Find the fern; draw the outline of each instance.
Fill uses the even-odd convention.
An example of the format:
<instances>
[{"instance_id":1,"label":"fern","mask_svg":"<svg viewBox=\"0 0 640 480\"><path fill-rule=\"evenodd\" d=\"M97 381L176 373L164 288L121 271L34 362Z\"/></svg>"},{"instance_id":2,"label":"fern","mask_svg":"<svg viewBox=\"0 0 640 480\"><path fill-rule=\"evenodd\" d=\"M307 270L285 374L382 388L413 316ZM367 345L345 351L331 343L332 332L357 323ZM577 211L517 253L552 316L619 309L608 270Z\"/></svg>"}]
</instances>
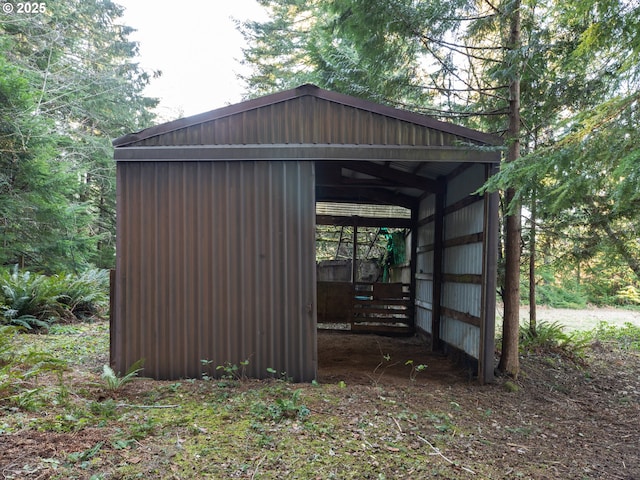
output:
<instances>
[{"instance_id":1,"label":"fern","mask_svg":"<svg viewBox=\"0 0 640 480\"><path fill-rule=\"evenodd\" d=\"M66 306L70 312L77 318L85 318L98 315L107 308L109 300L109 270L91 269L78 276L72 275L67 275L60 280L64 289L59 297L59 301Z\"/></svg>"},{"instance_id":2,"label":"fern","mask_svg":"<svg viewBox=\"0 0 640 480\"><path fill-rule=\"evenodd\" d=\"M98 315L107 308L109 296L108 283L109 279L108 270L88 270L81 275L55 275L49 277L28 272L20 272L15 266L11 272L0 273L0 323L20 326L29 330L47 328L55 321L62 320L72 321L89 318Z\"/></svg>"},{"instance_id":3,"label":"fern","mask_svg":"<svg viewBox=\"0 0 640 480\"><path fill-rule=\"evenodd\" d=\"M119 372L117 373L108 365L103 365L103 371L102 378L107 389L113 391L117 391L137 377L138 373L142 370L143 359L141 359L132 364L124 375L120 376Z\"/></svg>"},{"instance_id":4,"label":"fern","mask_svg":"<svg viewBox=\"0 0 640 480\"><path fill-rule=\"evenodd\" d=\"M34 380L44 373L53 371L61 373L68 364L63 360L57 359L52 354L42 351L32 350L26 353L19 353L14 341L21 328L5 325L0 327L0 405L7 403L28 410L33 410L43 405L46 400L45 395L40 395L42 388L33 388Z\"/></svg>"},{"instance_id":5,"label":"fern","mask_svg":"<svg viewBox=\"0 0 640 480\"><path fill-rule=\"evenodd\" d=\"M520 349L526 352L555 352L564 354L573 357L578 357L582 355L589 342L576 333L565 333L564 326L557 322L540 322L537 326L535 333L525 326L521 326L520 331Z\"/></svg>"},{"instance_id":6,"label":"fern","mask_svg":"<svg viewBox=\"0 0 640 480\"><path fill-rule=\"evenodd\" d=\"M19 329L14 326L0 325L0 366L10 363L14 355L14 349L13 345L15 338L18 333Z\"/></svg>"}]
</instances>

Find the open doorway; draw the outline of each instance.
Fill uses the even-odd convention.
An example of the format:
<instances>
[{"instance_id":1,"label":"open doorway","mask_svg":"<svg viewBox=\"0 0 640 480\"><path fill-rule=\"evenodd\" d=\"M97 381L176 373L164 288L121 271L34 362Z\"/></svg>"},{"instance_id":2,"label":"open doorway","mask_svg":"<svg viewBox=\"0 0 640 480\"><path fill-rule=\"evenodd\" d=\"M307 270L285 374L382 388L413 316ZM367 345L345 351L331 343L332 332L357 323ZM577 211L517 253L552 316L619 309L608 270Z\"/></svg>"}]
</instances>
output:
<instances>
[{"instance_id":1,"label":"open doorway","mask_svg":"<svg viewBox=\"0 0 640 480\"><path fill-rule=\"evenodd\" d=\"M409 335L414 333L412 301L410 245L411 221L411 210L402 207L346 203L317 202L316 249L318 324L319 331L342 331Z\"/></svg>"}]
</instances>

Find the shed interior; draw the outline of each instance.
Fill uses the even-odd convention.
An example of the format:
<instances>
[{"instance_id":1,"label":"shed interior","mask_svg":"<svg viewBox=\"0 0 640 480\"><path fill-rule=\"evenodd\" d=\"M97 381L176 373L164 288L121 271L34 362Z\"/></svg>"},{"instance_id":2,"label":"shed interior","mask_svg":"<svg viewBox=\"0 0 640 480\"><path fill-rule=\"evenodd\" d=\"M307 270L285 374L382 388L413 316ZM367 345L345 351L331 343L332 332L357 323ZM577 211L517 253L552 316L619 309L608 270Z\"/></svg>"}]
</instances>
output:
<instances>
[{"instance_id":1,"label":"shed interior","mask_svg":"<svg viewBox=\"0 0 640 480\"><path fill-rule=\"evenodd\" d=\"M315 87L304 86L143 130L114 140L118 182L117 261L113 291L111 357L120 371L139 358L146 357L145 374L159 379L198 375L204 357L216 365L251 358L250 376L265 376L266 367L287 372L297 381L314 379L317 371L316 326L344 324L351 331L429 335L433 348L460 352L477 361L478 378L483 382L492 380L498 218L496 194L476 195L499 161L499 139L483 133ZM346 227L356 245L359 231L400 232L406 257L386 273L365 279L358 274L360 257L352 255L347 278L325 280L316 268L313 244L318 226Z\"/></svg>"},{"instance_id":2,"label":"shed interior","mask_svg":"<svg viewBox=\"0 0 640 480\"><path fill-rule=\"evenodd\" d=\"M319 328L363 333L402 334L422 333L428 335L432 349L461 353L470 360L480 360L482 331L493 318L484 318L486 308L491 308L490 301L483 293L485 269L484 263L487 222L485 216L489 211L488 198L474 194L491 172L491 164L420 161L362 161L316 162L316 224L336 226L349 228L351 259L341 262L329 262L329 274L323 272L323 261L318 264L317 320ZM358 228L400 233L404 241L404 254L400 262L391 264L388 272L381 274L380 269L370 278L363 278L362 265L368 259L358 258Z\"/></svg>"}]
</instances>

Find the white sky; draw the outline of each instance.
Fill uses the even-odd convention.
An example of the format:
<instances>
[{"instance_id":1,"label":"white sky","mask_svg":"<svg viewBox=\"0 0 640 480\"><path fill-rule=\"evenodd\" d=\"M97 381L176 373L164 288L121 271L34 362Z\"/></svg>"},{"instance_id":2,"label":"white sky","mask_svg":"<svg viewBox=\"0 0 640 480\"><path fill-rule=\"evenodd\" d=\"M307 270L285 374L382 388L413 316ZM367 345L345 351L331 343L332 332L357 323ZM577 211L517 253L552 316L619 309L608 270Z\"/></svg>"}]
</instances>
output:
<instances>
[{"instance_id":1,"label":"white sky","mask_svg":"<svg viewBox=\"0 0 640 480\"><path fill-rule=\"evenodd\" d=\"M241 65L243 38L237 30L233 20L264 20L266 16L262 8L253 0L115 0L126 9L121 22L136 29L129 38L140 43L140 64L146 70L162 70L162 77L153 80L144 94L161 99L158 111L160 121L166 121L207 111L240 101L244 92L242 82L235 77L243 69Z\"/></svg>"}]
</instances>

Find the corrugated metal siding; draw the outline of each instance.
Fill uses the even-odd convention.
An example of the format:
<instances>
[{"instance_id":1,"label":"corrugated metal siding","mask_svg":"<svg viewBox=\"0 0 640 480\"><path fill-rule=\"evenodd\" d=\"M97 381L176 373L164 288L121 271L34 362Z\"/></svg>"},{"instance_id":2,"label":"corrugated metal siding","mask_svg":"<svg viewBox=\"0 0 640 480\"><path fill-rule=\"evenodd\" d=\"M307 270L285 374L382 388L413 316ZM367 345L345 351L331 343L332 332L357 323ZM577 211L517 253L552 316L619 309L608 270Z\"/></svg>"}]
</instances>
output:
<instances>
[{"instance_id":1,"label":"corrugated metal siding","mask_svg":"<svg viewBox=\"0 0 640 480\"><path fill-rule=\"evenodd\" d=\"M460 141L470 141L462 137L354 107L339 104L312 96L304 96L294 99L272 104L176 130L131 144L136 146L185 145L277 144L300 143L382 145L437 146L456 146Z\"/></svg>"},{"instance_id":2,"label":"corrugated metal siding","mask_svg":"<svg viewBox=\"0 0 640 480\"><path fill-rule=\"evenodd\" d=\"M445 240L463 236L470 233L482 232L484 224L484 203L480 197L477 202L455 211L445 217Z\"/></svg>"},{"instance_id":3,"label":"corrugated metal siding","mask_svg":"<svg viewBox=\"0 0 640 480\"><path fill-rule=\"evenodd\" d=\"M464 318L471 315L476 323L486 317L482 311L483 299L483 283L478 280L484 273L483 268L484 262L483 235L478 236L478 242L473 241L473 235L483 232L485 225L485 198L479 198L474 202L469 200L469 196L483 184L485 176L484 166L478 165L465 169L449 180L445 197L442 236L444 241L440 255L436 247L436 195L431 195L422 200L419 206L418 221L422 223L418 230L416 276L416 326L426 332L433 334L434 319L433 314L439 304L443 309L440 315L439 339L475 358L479 358L481 351L480 341L481 327L451 316ZM436 262L441 262L443 274L440 298L434 299L434 281L440 280L433 277Z\"/></svg>"},{"instance_id":4,"label":"corrugated metal siding","mask_svg":"<svg viewBox=\"0 0 640 480\"><path fill-rule=\"evenodd\" d=\"M433 273L434 254L433 250L423 252L419 252L418 255L416 267L419 274L425 273L429 274ZM429 236L433 237L433 233ZM422 244L425 245L430 245L428 244Z\"/></svg>"},{"instance_id":5,"label":"corrugated metal siding","mask_svg":"<svg viewBox=\"0 0 640 480\"><path fill-rule=\"evenodd\" d=\"M434 253L433 249L435 230L435 224L433 220L418 227L417 257L416 262L416 290L415 295L416 327L427 333L432 333L433 289L433 281L431 277L434 271ZM435 212L435 195L430 195L420 202L418 210L418 223L426 219L433 216Z\"/></svg>"},{"instance_id":6,"label":"corrugated metal siding","mask_svg":"<svg viewBox=\"0 0 640 480\"><path fill-rule=\"evenodd\" d=\"M478 190L485 183L485 166L481 164L474 164L450 180L447 187L447 199L446 204L451 205Z\"/></svg>"},{"instance_id":7,"label":"corrugated metal siding","mask_svg":"<svg viewBox=\"0 0 640 480\"><path fill-rule=\"evenodd\" d=\"M116 370L123 371L140 357L145 359L145 375L160 379L199 377L203 370L201 360L209 361L215 374L215 366L230 362L236 364L248 359L247 375L264 378L269 367L301 381L315 379L317 365L315 301L315 248L314 171L313 162L287 162L122 162L118 163L118 232L116 286L117 303L114 330L114 359Z\"/></svg>"},{"instance_id":8,"label":"corrugated metal siding","mask_svg":"<svg viewBox=\"0 0 640 480\"><path fill-rule=\"evenodd\" d=\"M481 285L450 282L445 284L443 289L441 302L444 307L463 313L479 317L481 308L481 294L482 292Z\"/></svg>"},{"instance_id":9,"label":"corrugated metal siding","mask_svg":"<svg viewBox=\"0 0 640 480\"><path fill-rule=\"evenodd\" d=\"M416 308L416 326L420 328L423 331L427 333L432 333L432 312L431 308L425 305L425 308Z\"/></svg>"},{"instance_id":10,"label":"corrugated metal siding","mask_svg":"<svg viewBox=\"0 0 640 480\"><path fill-rule=\"evenodd\" d=\"M316 202L316 214L323 215L346 216L356 216L374 218L392 218L411 219L411 210L403 207L392 205L374 205L349 203Z\"/></svg>"},{"instance_id":11,"label":"corrugated metal siding","mask_svg":"<svg viewBox=\"0 0 640 480\"><path fill-rule=\"evenodd\" d=\"M482 237L479 242L445 246L443 254L443 275L482 275L484 262ZM485 202L481 196L477 201L448 213L444 216L444 240L451 240L482 232L484 228L484 216ZM482 294L482 285L477 283L464 283L453 281L448 281L443 284L441 303L443 307L463 314L481 318ZM441 339L477 359L480 354L480 327L463 322L443 315L441 323ZM447 188L445 208L453 205L465 199L484 184L484 166L478 165L466 169L448 183Z\"/></svg>"},{"instance_id":12,"label":"corrugated metal siding","mask_svg":"<svg viewBox=\"0 0 640 480\"><path fill-rule=\"evenodd\" d=\"M419 206L418 219L422 220L434 214L435 212L435 195L434 194L428 196L421 201Z\"/></svg>"},{"instance_id":13,"label":"corrugated metal siding","mask_svg":"<svg viewBox=\"0 0 640 480\"><path fill-rule=\"evenodd\" d=\"M433 300L433 280L418 279L416 282L416 326L427 333L432 333L432 322Z\"/></svg>"},{"instance_id":14,"label":"corrugated metal siding","mask_svg":"<svg viewBox=\"0 0 640 480\"><path fill-rule=\"evenodd\" d=\"M441 323L441 338L446 342L465 352L472 357L478 359L480 354L480 329L476 327L449 317L443 315Z\"/></svg>"},{"instance_id":15,"label":"corrugated metal siding","mask_svg":"<svg viewBox=\"0 0 640 480\"><path fill-rule=\"evenodd\" d=\"M463 245L453 246L445 249L443 257L444 260L443 273L447 274L466 275L464 274L482 275L482 262L483 246L481 242Z\"/></svg>"}]
</instances>

